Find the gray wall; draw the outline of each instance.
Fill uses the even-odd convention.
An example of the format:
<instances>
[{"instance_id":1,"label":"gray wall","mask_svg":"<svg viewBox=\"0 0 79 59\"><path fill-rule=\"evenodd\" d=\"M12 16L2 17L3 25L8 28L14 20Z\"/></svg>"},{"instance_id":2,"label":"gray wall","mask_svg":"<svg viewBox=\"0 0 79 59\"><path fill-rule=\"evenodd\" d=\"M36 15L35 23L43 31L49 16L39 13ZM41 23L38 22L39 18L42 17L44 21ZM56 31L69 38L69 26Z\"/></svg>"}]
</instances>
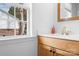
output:
<instances>
[{"instance_id":1,"label":"gray wall","mask_svg":"<svg viewBox=\"0 0 79 59\"><path fill-rule=\"evenodd\" d=\"M30 38L26 38L13 40L8 40L0 41L0 56L36 56L37 54L37 38L36 37L32 37Z\"/></svg>"}]
</instances>

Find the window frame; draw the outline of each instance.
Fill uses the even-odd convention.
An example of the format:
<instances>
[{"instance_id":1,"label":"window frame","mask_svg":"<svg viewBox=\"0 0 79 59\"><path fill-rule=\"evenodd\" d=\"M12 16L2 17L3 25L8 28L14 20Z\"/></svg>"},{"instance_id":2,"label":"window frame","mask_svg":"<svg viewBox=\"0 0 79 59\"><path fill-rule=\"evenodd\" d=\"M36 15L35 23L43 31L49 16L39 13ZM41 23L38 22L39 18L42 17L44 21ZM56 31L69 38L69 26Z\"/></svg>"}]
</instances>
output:
<instances>
[{"instance_id":1,"label":"window frame","mask_svg":"<svg viewBox=\"0 0 79 59\"><path fill-rule=\"evenodd\" d=\"M22 22L26 22L27 23L27 30L26 30L26 34L25 35L18 35L16 34L16 28L13 29L14 30L14 34L12 35L11 36L25 36L26 35L26 36L29 36L32 35L32 5L31 4L29 4L30 6L26 8L23 9L27 9L27 20L26 21L22 21ZM18 19L15 17L16 20ZM7 37L6 35L5 37ZM15 24L14 25L15 26ZM15 6L14 7L15 7ZM15 15L16 16L16 15ZM9 35L10 36L10 35Z\"/></svg>"},{"instance_id":2,"label":"window frame","mask_svg":"<svg viewBox=\"0 0 79 59\"><path fill-rule=\"evenodd\" d=\"M27 23L27 30L26 30L27 33L24 36L27 35L27 36L31 36L32 35L32 4L29 3L29 7L25 8L24 9L27 9L27 13L26 14L27 14L27 20L25 21L24 20L21 20L21 22L23 22L23 23L26 22ZM17 36L16 33L15 34L14 36ZM13 31L16 32L16 30ZM18 36L20 36L19 34ZM15 15L15 16L17 16ZM23 8L22 8L23 9ZM19 20L20 21L20 20ZM22 36L22 35L21 35Z\"/></svg>"}]
</instances>

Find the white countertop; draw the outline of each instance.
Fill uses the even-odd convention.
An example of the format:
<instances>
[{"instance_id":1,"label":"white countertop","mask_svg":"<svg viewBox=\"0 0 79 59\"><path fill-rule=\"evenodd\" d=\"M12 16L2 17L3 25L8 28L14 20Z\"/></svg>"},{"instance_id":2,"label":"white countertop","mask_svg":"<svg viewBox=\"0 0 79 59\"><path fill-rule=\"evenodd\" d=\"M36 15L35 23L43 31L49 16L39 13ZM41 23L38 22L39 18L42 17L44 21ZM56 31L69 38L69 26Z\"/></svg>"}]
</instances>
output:
<instances>
[{"instance_id":1,"label":"white countertop","mask_svg":"<svg viewBox=\"0 0 79 59\"><path fill-rule=\"evenodd\" d=\"M55 38L63 39L72 40L79 41L79 35L78 34L76 35L67 35L55 34L39 34L39 36L42 36Z\"/></svg>"}]
</instances>

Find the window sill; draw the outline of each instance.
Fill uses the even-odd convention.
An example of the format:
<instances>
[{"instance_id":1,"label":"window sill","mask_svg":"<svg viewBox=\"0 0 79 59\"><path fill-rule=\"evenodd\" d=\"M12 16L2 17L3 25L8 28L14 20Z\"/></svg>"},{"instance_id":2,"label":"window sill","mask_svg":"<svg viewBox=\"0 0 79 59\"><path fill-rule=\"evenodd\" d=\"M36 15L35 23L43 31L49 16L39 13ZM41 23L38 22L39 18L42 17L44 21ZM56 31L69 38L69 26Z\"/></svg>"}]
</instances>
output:
<instances>
[{"instance_id":1,"label":"window sill","mask_svg":"<svg viewBox=\"0 0 79 59\"><path fill-rule=\"evenodd\" d=\"M30 36L26 35L17 35L15 36L2 36L0 37L0 41L7 40L12 40L24 38L28 38L37 37L32 35L31 36L29 35Z\"/></svg>"}]
</instances>

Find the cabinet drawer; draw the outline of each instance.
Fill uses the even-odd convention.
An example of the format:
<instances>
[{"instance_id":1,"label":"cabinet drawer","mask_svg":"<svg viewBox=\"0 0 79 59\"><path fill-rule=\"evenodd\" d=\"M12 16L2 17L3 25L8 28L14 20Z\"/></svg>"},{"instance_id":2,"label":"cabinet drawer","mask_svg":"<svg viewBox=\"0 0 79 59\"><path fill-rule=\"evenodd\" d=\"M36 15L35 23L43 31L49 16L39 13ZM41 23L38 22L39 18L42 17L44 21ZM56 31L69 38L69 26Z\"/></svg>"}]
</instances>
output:
<instances>
[{"instance_id":1,"label":"cabinet drawer","mask_svg":"<svg viewBox=\"0 0 79 59\"><path fill-rule=\"evenodd\" d=\"M53 39L52 41L52 38L48 38L40 36L38 42L44 44L51 46L52 45L55 43Z\"/></svg>"}]
</instances>

